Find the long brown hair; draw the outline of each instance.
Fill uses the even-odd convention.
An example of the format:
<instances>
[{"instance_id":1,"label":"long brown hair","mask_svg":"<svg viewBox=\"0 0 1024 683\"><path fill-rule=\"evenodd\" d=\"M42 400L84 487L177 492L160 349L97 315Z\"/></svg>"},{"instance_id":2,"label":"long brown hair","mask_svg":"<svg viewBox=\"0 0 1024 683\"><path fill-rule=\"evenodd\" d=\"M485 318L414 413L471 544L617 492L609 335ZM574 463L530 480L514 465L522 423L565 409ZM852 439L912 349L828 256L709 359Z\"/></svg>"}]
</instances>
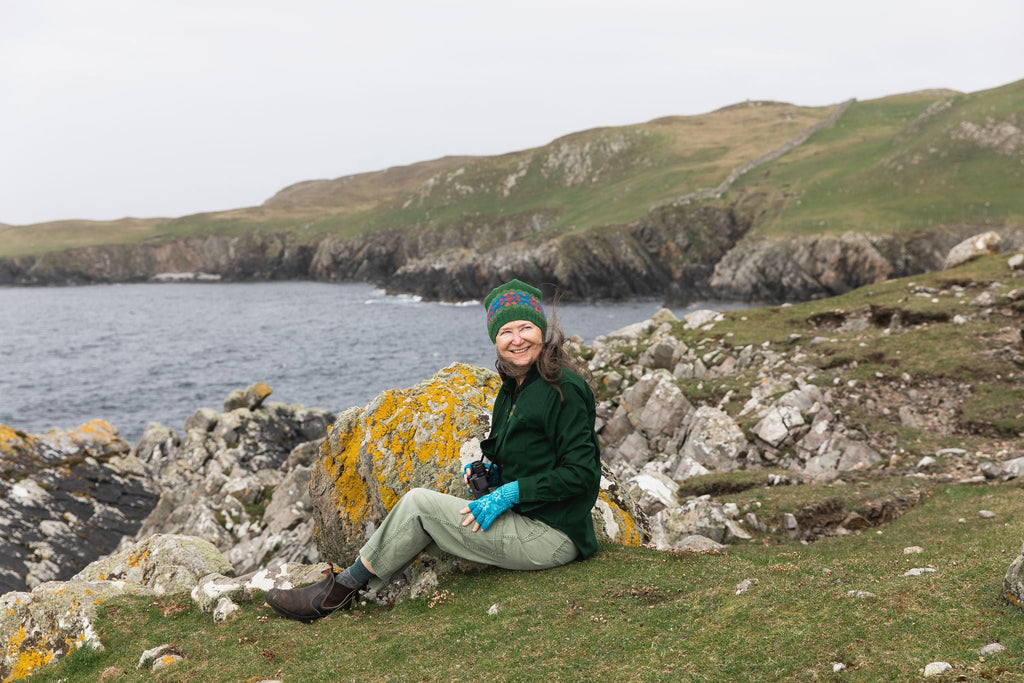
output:
<instances>
[{"instance_id":1,"label":"long brown hair","mask_svg":"<svg viewBox=\"0 0 1024 683\"><path fill-rule=\"evenodd\" d=\"M547 332L535 365L541 378L545 380L558 394L563 403L564 395L558 384L564 367L574 372L590 385L592 377L587 364L567 348L568 340L557 322L557 316L553 304L547 326ZM495 362L496 369L502 380L516 379L528 372L529 368L521 369L501 358L499 353ZM555 304L559 298L556 293Z\"/></svg>"}]
</instances>

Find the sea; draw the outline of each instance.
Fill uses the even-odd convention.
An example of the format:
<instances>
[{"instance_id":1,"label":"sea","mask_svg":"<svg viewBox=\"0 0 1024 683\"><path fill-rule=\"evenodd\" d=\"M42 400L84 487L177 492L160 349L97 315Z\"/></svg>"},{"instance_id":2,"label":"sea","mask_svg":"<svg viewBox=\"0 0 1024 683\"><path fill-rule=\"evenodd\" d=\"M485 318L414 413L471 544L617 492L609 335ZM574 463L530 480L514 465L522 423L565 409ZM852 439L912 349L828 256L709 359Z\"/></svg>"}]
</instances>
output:
<instances>
[{"instance_id":1,"label":"sea","mask_svg":"<svg viewBox=\"0 0 1024 683\"><path fill-rule=\"evenodd\" d=\"M98 418L113 424L127 441L134 442L150 422L157 422L181 432L185 419L202 406L221 410L230 391L263 381L274 390L269 400L341 411L351 406L363 406L385 389L409 387L455 361L493 368L495 353L486 331L482 304L478 301L455 303L428 302L409 295L392 296L371 285L304 282L264 282L260 283L160 283L0 289L0 423L36 435L53 428L69 429ZM592 343L597 336L646 319L662 307L655 299L623 302L560 304L555 312L562 329ZM729 307L710 302L672 310L680 317L695 309Z\"/></svg>"}]
</instances>

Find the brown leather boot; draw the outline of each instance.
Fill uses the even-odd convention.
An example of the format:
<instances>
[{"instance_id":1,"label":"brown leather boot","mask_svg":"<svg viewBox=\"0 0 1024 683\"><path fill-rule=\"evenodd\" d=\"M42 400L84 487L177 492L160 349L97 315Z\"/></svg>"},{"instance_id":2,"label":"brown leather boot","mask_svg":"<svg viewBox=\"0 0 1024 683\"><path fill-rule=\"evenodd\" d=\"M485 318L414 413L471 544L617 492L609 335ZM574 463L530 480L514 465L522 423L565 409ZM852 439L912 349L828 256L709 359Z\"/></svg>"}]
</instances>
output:
<instances>
[{"instance_id":1,"label":"brown leather boot","mask_svg":"<svg viewBox=\"0 0 1024 683\"><path fill-rule=\"evenodd\" d=\"M266 603L279 614L285 617L309 623L340 609L349 609L359 589L345 586L336 580L338 574L332 565L324 572L325 578L314 584L301 588L288 590L273 588L267 591L265 598Z\"/></svg>"}]
</instances>

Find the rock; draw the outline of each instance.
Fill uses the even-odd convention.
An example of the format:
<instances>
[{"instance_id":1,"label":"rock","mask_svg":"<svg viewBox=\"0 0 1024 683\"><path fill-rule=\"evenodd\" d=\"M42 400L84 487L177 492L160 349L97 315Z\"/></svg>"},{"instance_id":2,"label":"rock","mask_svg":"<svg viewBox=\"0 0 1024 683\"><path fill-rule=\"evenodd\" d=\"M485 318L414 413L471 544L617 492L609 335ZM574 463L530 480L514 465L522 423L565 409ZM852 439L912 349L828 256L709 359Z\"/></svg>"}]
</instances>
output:
<instances>
[{"instance_id":1,"label":"rock","mask_svg":"<svg viewBox=\"0 0 1024 683\"><path fill-rule=\"evenodd\" d=\"M1024 254L1019 253L1010 257L1007 262L1008 267L1012 270L1019 270L1024 269Z\"/></svg>"},{"instance_id":2,"label":"rock","mask_svg":"<svg viewBox=\"0 0 1024 683\"><path fill-rule=\"evenodd\" d=\"M675 480L664 474L657 472L644 471L627 480L626 485L630 496L641 508L648 517L652 516L661 510L677 505L679 484Z\"/></svg>"},{"instance_id":3,"label":"rock","mask_svg":"<svg viewBox=\"0 0 1024 683\"><path fill-rule=\"evenodd\" d=\"M1005 473L1008 478L1018 478L1024 476L1024 457L1021 457L1005 461L1001 464L1001 468Z\"/></svg>"},{"instance_id":4,"label":"rock","mask_svg":"<svg viewBox=\"0 0 1024 683\"><path fill-rule=\"evenodd\" d=\"M923 553L923 549L919 546L911 546L903 549L903 553L906 555L913 554L918 554Z\"/></svg>"},{"instance_id":5,"label":"rock","mask_svg":"<svg viewBox=\"0 0 1024 683\"><path fill-rule=\"evenodd\" d=\"M456 363L438 372L434 377L408 389L386 391L362 409L352 408L341 414L331 428L318 462L312 467L310 489L315 526L313 534L322 558L341 564L348 564L401 496L414 487L423 487L467 498L461 474L460 452L465 443L485 437L489 429L490 410L500 384L497 375L489 370ZM646 539L646 519L632 501L623 496L610 471L606 471L593 513L597 538L637 546ZM411 568L378 599L394 600L405 594L401 584L415 585L419 574L431 568L439 575L461 566L449 558L430 567L424 561Z\"/></svg>"},{"instance_id":6,"label":"rock","mask_svg":"<svg viewBox=\"0 0 1024 683\"><path fill-rule=\"evenodd\" d=\"M180 662L184 661L184 657L179 654L173 653L166 653L157 658L152 664L151 671L155 672L171 668Z\"/></svg>"},{"instance_id":7,"label":"rock","mask_svg":"<svg viewBox=\"0 0 1024 683\"><path fill-rule=\"evenodd\" d=\"M234 616L238 616L236 614L240 608L229 598L225 597L221 597L218 601L213 613L214 623L223 623Z\"/></svg>"},{"instance_id":8,"label":"rock","mask_svg":"<svg viewBox=\"0 0 1024 683\"><path fill-rule=\"evenodd\" d=\"M923 669L923 675L926 677L940 676L952 670L954 668L949 663L943 662L931 662Z\"/></svg>"},{"instance_id":9,"label":"rock","mask_svg":"<svg viewBox=\"0 0 1024 683\"><path fill-rule=\"evenodd\" d=\"M272 389L263 382L258 382L242 390L233 390L225 402L224 407L224 413L233 411L239 408L246 408L250 410L254 410L259 407L268 396L272 393Z\"/></svg>"},{"instance_id":10,"label":"rock","mask_svg":"<svg viewBox=\"0 0 1024 683\"><path fill-rule=\"evenodd\" d=\"M151 668L156 661L161 657L165 655L179 654L173 646L169 644L164 644L144 651L140 657L137 666L140 669Z\"/></svg>"},{"instance_id":11,"label":"rock","mask_svg":"<svg viewBox=\"0 0 1024 683\"><path fill-rule=\"evenodd\" d=\"M723 504L713 502L704 497L688 501L681 506L667 508L654 515L650 520L652 545L660 549L678 549L682 540L692 535L701 535L718 543L726 544L739 540L747 540L752 537L734 520L729 517L729 511Z\"/></svg>"},{"instance_id":12,"label":"rock","mask_svg":"<svg viewBox=\"0 0 1024 683\"><path fill-rule=\"evenodd\" d=\"M500 607L498 603L495 603L490 606L487 611L487 615L497 615L500 611Z\"/></svg>"},{"instance_id":13,"label":"rock","mask_svg":"<svg viewBox=\"0 0 1024 683\"><path fill-rule=\"evenodd\" d=\"M210 432L216 427L219 419L219 413L212 409L208 408L200 408L199 410L187 418L184 424L184 430L187 432L194 430L198 430L201 432ZM236 390L232 395L236 393L241 393Z\"/></svg>"},{"instance_id":14,"label":"rock","mask_svg":"<svg viewBox=\"0 0 1024 683\"><path fill-rule=\"evenodd\" d=\"M77 582L100 581L125 581L148 589L157 595L189 593L202 577L212 573L233 574L234 569L213 545L205 540L193 537L158 534L118 552L93 562L72 579Z\"/></svg>"},{"instance_id":15,"label":"rock","mask_svg":"<svg viewBox=\"0 0 1024 683\"><path fill-rule=\"evenodd\" d=\"M767 413L753 428L754 433L764 442L775 448L781 446L790 436L791 432L806 424L805 420L799 410L791 406L777 406L769 409Z\"/></svg>"},{"instance_id":16,"label":"rock","mask_svg":"<svg viewBox=\"0 0 1024 683\"><path fill-rule=\"evenodd\" d=\"M1008 472L998 465L987 460L980 465L980 470L983 476L987 480L995 480L1004 478L1011 478Z\"/></svg>"},{"instance_id":17,"label":"rock","mask_svg":"<svg viewBox=\"0 0 1024 683\"><path fill-rule=\"evenodd\" d=\"M676 345L668 341L659 341L648 348L640 360L641 364L654 369L666 369L671 370L675 364L674 359L676 351Z\"/></svg>"},{"instance_id":18,"label":"rock","mask_svg":"<svg viewBox=\"0 0 1024 683\"><path fill-rule=\"evenodd\" d=\"M990 519L995 517L995 513L991 511L987 510L979 510L979 516L986 519Z\"/></svg>"},{"instance_id":19,"label":"rock","mask_svg":"<svg viewBox=\"0 0 1024 683\"><path fill-rule=\"evenodd\" d=\"M319 555L312 538L313 524L308 493L309 465L335 415L327 411L277 403L249 402L254 408L242 407L220 414L208 409L200 409L185 422L188 427L184 439L179 439L169 428L151 424L132 450L150 467L163 490L160 499L135 536L140 539L159 533L198 536L214 544L242 574L273 563L319 561ZM250 387L253 397L266 392Z\"/></svg>"},{"instance_id":20,"label":"rock","mask_svg":"<svg viewBox=\"0 0 1024 683\"><path fill-rule=\"evenodd\" d=\"M985 255L997 253L1001 240L997 233L991 231L975 235L959 243L948 252L943 263L943 269L949 269Z\"/></svg>"},{"instance_id":21,"label":"rock","mask_svg":"<svg viewBox=\"0 0 1024 683\"><path fill-rule=\"evenodd\" d=\"M701 309L692 312L684 316L685 325L685 329L697 329L709 324L715 323L724 319L723 315L717 311L706 309Z\"/></svg>"},{"instance_id":22,"label":"rock","mask_svg":"<svg viewBox=\"0 0 1024 683\"><path fill-rule=\"evenodd\" d=\"M671 376L666 373L661 375L642 408L635 423L638 428L643 430L649 439L671 436L692 407L680 388L672 380Z\"/></svg>"},{"instance_id":23,"label":"rock","mask_svg":"<svg viewBox=\"0 0 1024 683\"><path fill-rule=\"evenodd\" d=\"M723 549L725 546L710 539L702 535L687 535L675 542L674 549L683 551L696 552L708 552Z\"/></svg>"},{"instance_id":24,"label":"rock","mask_svg":"<svg viewBox=\"0 0 1024 683\"><path fill-rule=\"evenodd\" d=\"M847 592L847 595L859 599L866 599L875 598L876 594L867 591L859 590L852 590Z\"/></svg>"},{"instance_id":25,"label":"rock","mask_svg":"<svg viewBox=\"0 0 1024 683\"><path fill-rule=\"evenodd\" d=\"M799 537L799 525L795 516L791 513L783 513L783 524L786 534L792 539Z\"/></svg>"},{"instance_id":26,"label":"rock","mask_svg":"<svg viewBox=\"0 0 1024 683\"><path fill-rule=\"evenodd\" d=\"M910 577L919 576L923 575L927 573L935 573L937 569L930 567L926 567L922 568L913 568L909 570L902 575L905 577Z\"/></svg>"},{"instance_id":27,"label":"rock","mask_svg":"<svg viewBox=\"0 0 1024 683\"><path fill-rule=\"evenodd\" d=\"M1015 557L1008 568L1003 581L1003 594L1006 599L1018 607L1024 607L1024 548L1021 553Z\"/></svg>"},{"instance_id":28,"label":"rock","mask_svg":"<svg viewBox=\"0 0 1024 683\"><path fill-rule=\"evenodd\" d=\"M53 430L42 435L29 435L0 424L0 523L4 527L0 539L0 593L35 586L47 581L66 579L98 557L115 549L123 538L134 534L157 501L157 488L150 480L144 464L129 453L129 446L109 423L96 420L72 430Z\"/></svg>"},{"instance_id":29,"label":"rock","mask_svg":"<svg viewBox=\"0 0 1024 683\"><path fill-rule=\"evenodd\" d=\"M140 585L119 581L70 581L66 582L48 582L37 586L30 592L9 592L0 597L0 641L6 645L0 664L0 680L17 680L81 647L104 649L95 629L98 605L118 595L142 595L153 594L151 590Z\"/></svg>"},{"instance_id":30,"label":"rock","mask_svg":"<svg viewBox=\"0 0 1024 683\"><path fill-rule=\"evenodd\" d=\"M715 265L710 285L716 298L728 300L780 302L830 297L869 284L887 279L893 272L893 266L863 234L849 232L841 235L800 236L773 240L744 239L738 243Z\"/></svg>"},{"instance_id":31,"label":"rock","mask_svg":"<svg viewBox=\"0 0 1024 683\"><path fill-rule=\"evenodd\" d=\"M989 656L999 654L1005 651L1006 647L999 643L991 643L981 648L978 652L979 655L984 656Z\"/></svg>"},{"instance_id":32,"label":"rock","mask_svg":"<svg viewBox=\"0 0 1024 683\"><path fill-rule=\"evenodd\" d=\"M741 461L750 447L743 432L732 418L725 412L717 408L702 406L694 411L680 451L681 456L697 462L711 470L722 471L732 471L740 468Z\"/></svg>"},{"instance_id":33,"label":"rock","mask_svg":"<svg viewBox=\"0 0 1024 683\"><path fill-rule=\"evenodd\" d=\"M846 665L841 662L834 662L832 668L834 673L838 673L846 669Z\"/></svg>"},{"instance_id":34,"label":"rock","mask_svg":"<svg viewBox=\"0 0 1024 683\"><path fill-rule=\"evenodd\" d=\"M865 470L882 461L882 457L865 443L857 441L850 442L840 457L836 468L841 471Z\"/></svg>"},{"instance_id":35,"label":"rock","mask_svg":"<svg viewBox=\"0 0 1024 683\"><path fill-rule=\"evenodd\" d=\"M930 456L923 456L916 465L916 469L921 470L927 470L933 467L937 463L936 459Z\"/></svg>"},{"instance_id":36,"label":"rock","mask_svg":"<svg viewBox=\"0 0 1024 683\"><path fill-rule=\"evenodd\" d=\"M846 529L852 531L857 531L870 527L870 522L857 512L850 512L842 521L841 526Z\"/></svg>"},{"instance_id":37,"label":"rock","mask_svg":"<svg viewBox=\"0 0 1024 683\"><path fill-rule=\"evenodd\" d=\"M687 457L683 457L674 463L674 469L671 476L676 482L682 482L693 477L705 475L711 473L708 469L692 458Z\"/></svg>"},{"instance_id":38,"label":"rock","mask_svg":"<svg viewBox=\"0 0 1024 683\"><path fill-rule=\"evenodd\" d=\"M745 579L740 582L737 585L734 592L735 595L740 595L746 592L751 587L759 583L757 579Z\"/></svg>"}]
</instances>

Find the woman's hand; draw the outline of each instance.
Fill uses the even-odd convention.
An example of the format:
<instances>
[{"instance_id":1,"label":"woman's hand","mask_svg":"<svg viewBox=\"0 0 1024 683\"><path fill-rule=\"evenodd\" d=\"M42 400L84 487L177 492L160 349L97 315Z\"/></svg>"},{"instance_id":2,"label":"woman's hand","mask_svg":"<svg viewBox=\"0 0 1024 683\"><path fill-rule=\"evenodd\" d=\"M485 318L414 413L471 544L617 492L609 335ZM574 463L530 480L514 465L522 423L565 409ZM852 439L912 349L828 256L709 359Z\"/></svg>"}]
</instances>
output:
<instances>
[{"instance_id":1,"label":"woman's hand","mask_svg":"<svg viewBox=\"0 0 1024 683\"><path fill-rule=\"evenodd\" d=\"M462 526L467 526L470 524L475 522L475 517L468 507L464 507L460 512L460 514L467 515L462 522ZM479 523L475 523L471 531L475 532L479 531L481 528Z\"/></svg>"},{"instance_id":2,"label":"woman's hand","mask_svg":"<svg viewBox=\"0 0 1024 683\"><path fill-rule=\"evenodd\" d=\"M490 493L478 499L471 502L464 508L463 513L469 515L463 522L464 527L475 521L473 531L482 530L486 531L497 518L503 513L519 502L519 486L517 481L502 486Z\"/></svg>"}]
</instances>

